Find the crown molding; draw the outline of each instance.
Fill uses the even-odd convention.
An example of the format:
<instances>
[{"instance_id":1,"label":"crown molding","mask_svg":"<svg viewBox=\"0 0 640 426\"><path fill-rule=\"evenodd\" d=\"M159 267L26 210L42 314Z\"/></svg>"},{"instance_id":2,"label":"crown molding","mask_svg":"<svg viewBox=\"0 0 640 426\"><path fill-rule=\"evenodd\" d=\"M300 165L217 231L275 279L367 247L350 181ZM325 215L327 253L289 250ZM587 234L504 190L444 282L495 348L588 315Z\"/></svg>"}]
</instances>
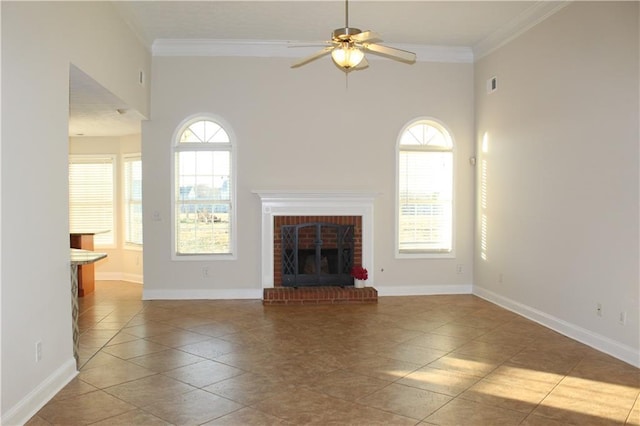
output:
<instances>
[{"instance_id":1,"label":"crown molding","mask_svg":"<svg viewBox=\"0 0 640 426\"><path fill-rule=\"evenodd\" d=\"M407 44L394 44L390 46L416 53L416 62L472 63L500 48L568 5L574 0L555 0L553 1L538 1L510 22L472 47ZM151 46L152 56L197 56L220 57L269 57L300 58L313 54L324 45L311 46L304 42L294 42L282 40L227 40L205 39L156 39ZM382 59L377 54L367 55L368 60Z\"/></svg>"},{"instance_id":2,"label":"crown molding","mask_svg":"<svg viewBox=\"0 0 640 426\"><path fill-rule=\"evenodd\" d=\"M152 56L197 56L220 57L274 57L297 58L304 57L313 53L321 48L321 46L308 46L301 43L277 40L221 40L199 39L156 39L152 46ZM471 48L463 47L432 46L404 44L395 44L391 46L416 53L418 62L442 62L473 63L473 54ZM381 58L373 54L366 56L368 60Z\"/></svg>"},{"instance_id":3,"label":"crown molding","mask_svg":"<svg viewBox=\"0 0 640 426\"><path fill-rule=\"evenodd\" d=\"M574 0L561 0L557 1L539 1L525 11L506 25L493 33L472 48L474 58L476 61L498 49L524 33L571 3Z\"/></svg>"}]
</instances>

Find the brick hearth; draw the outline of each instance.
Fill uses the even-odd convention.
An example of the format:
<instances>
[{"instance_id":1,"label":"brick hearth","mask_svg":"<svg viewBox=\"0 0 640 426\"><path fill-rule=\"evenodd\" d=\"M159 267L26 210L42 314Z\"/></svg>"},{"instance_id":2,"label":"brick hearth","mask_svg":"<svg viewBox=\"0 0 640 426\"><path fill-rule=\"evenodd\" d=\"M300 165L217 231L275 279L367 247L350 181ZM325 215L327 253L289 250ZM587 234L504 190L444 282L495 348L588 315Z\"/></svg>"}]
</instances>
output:
<instances>
[{"instance_id":1,"label":"brick hearth","mask_svg":"<svg viewBox=\"0 0 640 426\"><path fill-rule=\"evenodd\" d=\"M263 305L314 304L375 304L378 300L377 290L372 287L357 288L353 287L343 287L332 286L328 287L302 287L296 288L288 287L264 288Z\"/></svg>"}]
</instances>

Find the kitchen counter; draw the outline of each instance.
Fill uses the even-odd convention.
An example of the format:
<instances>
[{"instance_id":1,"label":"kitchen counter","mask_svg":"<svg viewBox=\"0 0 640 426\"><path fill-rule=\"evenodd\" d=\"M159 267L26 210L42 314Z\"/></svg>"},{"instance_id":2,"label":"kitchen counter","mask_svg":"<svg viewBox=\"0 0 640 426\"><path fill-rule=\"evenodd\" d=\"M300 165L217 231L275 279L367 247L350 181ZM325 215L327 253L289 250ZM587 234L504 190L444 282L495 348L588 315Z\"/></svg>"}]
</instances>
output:
<instances>
[{"instance_id":1,"label":"kitchen counter","mask_svg":"<svg viewBox=\"0 0 640 426\"><path fill-rule=\"evenodd\" d=\"M95 288L95 269L92 261L85 264L78 264L78 296L82 297L93 292ZM94 235L109 232L108 230L89 231L87 230L73 230L70 234L70 247L72 248L93 251L94 249Z\"/></svg>"},{"instance_id":2,"label":"kitchen counter","mask_svg":"<svg viewBox=\"0 0 640 426\"><path fill-rule=\"evenodd\" d=\"M71 283L72 315L73 345L73 353L78 369L79 367L79 328L78 324L79 312L79 306L78 299L79 293L78 289L79 275L79 269L88 265L91 265L99 260L107 257L106 253L95 252L87 250L70 248L70 255Z\"/></svg>"}]
</instances>

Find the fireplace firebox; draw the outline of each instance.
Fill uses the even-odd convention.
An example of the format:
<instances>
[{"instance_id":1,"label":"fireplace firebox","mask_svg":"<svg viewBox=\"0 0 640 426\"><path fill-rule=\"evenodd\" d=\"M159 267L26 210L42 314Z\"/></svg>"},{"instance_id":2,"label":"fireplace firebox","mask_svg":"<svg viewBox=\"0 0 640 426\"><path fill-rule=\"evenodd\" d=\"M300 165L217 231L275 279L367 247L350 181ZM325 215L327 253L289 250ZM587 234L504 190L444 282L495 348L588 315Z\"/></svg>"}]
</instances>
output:
<instances>
[{"instance_id":1,"label":"fireplace firebox","mask_svg":"<svg viewBox=\"0 0 640 426\"><path fill-rule=\"evenodd\" d=\"M354 261L354 226L322 222L315 222L281 226L282 262L282 285L286 287L327 286L346 286L353 285L353 279L350 274Z\"/></svg>"}]
</instances>

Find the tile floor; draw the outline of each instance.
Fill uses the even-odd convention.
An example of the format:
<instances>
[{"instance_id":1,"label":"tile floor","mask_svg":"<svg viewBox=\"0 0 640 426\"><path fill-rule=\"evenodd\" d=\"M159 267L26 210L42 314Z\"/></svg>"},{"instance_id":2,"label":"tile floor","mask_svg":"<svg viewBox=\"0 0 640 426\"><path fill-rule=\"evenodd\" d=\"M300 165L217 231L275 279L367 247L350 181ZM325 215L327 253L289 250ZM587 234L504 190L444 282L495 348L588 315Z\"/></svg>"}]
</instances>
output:
<instances>
[{"instance_id":1,"label":"tile floor","mask_svg":"<svg viewBox=\"0 0 640 426\"><path fill-rule=\"evenodd\" d=\"M260 301L141 301L141 286L123 282L98 282L96 294L81 299L81 372L29 421L28 425L385 425L640 425L640 370L556 333L472 295L404 297L380 297L378 305L320 306L263 306Z\"/></svg>"}]
</instances>

